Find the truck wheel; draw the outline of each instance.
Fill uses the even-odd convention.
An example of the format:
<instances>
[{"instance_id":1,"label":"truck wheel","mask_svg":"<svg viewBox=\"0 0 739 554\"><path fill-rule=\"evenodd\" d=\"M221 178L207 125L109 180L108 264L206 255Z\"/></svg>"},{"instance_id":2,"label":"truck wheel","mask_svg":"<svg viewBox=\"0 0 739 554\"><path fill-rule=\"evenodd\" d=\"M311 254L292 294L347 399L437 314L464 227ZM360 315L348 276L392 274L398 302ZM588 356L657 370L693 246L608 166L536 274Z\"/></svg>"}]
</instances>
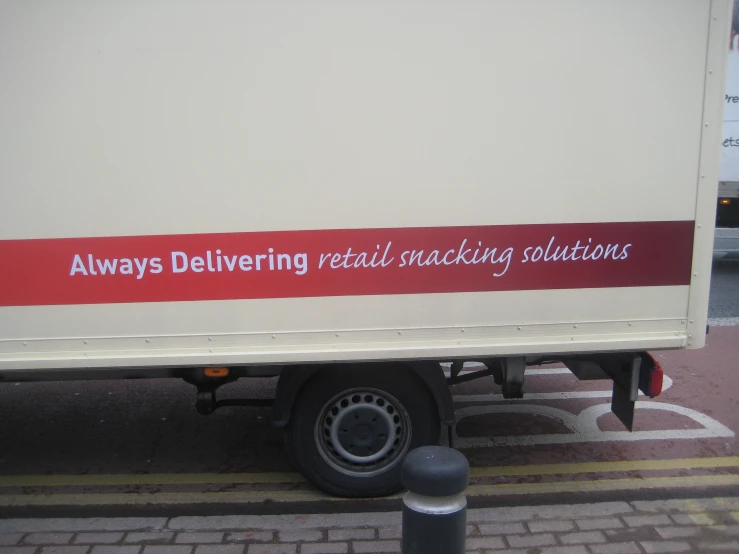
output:
<instances>
[{"instance_id":1,"label":"truck wheel","mask_svg":"<svg viewBox=\"0 0 739 554\"><path fill-rule=\"evenodd\" d=\"M438 409L431 393L420 378L402 365L376 365L366 364L327 368L319 372L304 386L295 403L287 430L288 451L296 467L307 479L326 492L340 496L353 497L385 496L403 488L400 481L401 463L405 455L416 447L438 443L440 424Z\"/></svg>"}]
</instances>

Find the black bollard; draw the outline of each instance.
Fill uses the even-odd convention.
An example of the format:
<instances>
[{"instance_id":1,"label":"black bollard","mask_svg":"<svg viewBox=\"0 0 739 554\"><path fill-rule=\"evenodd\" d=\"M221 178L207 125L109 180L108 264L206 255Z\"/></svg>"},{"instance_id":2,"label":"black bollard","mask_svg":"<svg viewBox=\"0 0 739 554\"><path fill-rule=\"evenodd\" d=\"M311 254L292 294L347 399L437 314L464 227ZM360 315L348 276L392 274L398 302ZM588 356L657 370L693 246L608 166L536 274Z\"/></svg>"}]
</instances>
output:
<instances>
[{"instance_id":1,"label":"black bollard","mask_svg":"<svg viewBox=\"0 0 739 554\"><path fill-rule=\"evenodd\" d=\"M403 461L401 476L402 483L408 490L403 499L402 520L402 554L464 554L466 533L466 510L467 502L464 493L469 481L469 464L465 456L458 451L447 447L437 446L424 446L411 451Z\"/></svg>"}]
</instances>

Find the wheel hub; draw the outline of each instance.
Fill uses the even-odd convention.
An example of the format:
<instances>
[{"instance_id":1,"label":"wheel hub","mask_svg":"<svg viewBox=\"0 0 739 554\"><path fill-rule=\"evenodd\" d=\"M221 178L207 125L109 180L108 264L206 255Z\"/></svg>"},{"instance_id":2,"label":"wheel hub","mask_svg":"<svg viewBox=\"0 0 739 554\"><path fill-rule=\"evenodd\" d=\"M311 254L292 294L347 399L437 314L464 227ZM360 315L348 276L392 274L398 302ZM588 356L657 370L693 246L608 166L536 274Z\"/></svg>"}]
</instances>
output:
<instances>
[{"instance_id":1,"label":"wheel hub","mask_svg":"<svg viewBox=\"0 0 739 554\"><path fill-rule=\"evenodd\" d=\"M322 457L333 467L345 473L366 475L383 470L397 462L406 451L410 442L410 419L401 404L393 397L385 392L371 389L355 389L336 396L325 405L316 426L316 440Z\"/></svg>"},{"instance_id":2,"label":"wheel hub","mask_svg":"<svg viewBox=\"0 0 739 554\"><path fill-rule=\"evenodd\" d=\"M332 440L339 443L335 446L343 456L350 460L357 458L366 463L376 458L378 454L382 455L385 446L392 443L395 437L395 427L389 419L383 409L376 405L358 404L341 411L334 421L331 427Z\"/></svg>"}]
</instances>

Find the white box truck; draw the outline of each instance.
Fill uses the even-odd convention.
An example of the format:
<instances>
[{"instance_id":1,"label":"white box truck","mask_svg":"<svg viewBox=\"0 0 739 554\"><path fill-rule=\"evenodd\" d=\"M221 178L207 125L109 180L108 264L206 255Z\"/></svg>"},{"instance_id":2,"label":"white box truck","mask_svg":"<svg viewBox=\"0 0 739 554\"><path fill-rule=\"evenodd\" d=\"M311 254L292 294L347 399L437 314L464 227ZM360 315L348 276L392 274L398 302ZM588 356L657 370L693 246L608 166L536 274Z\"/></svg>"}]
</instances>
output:
<instances>
[{"instance_id":1,"label":"white box truck","mask_svg":"<svg viewBox=\"0 0 739 554\"><path fill-rule=\"evenodd\" d=\"M723 132L719 178L717 213L714 250L717 255L739 255L739 0L733 0L733 10L729 46L726 90L724 98L725 103Z\"/></svg>"},{"instance_id":2,"label":"white box truck","mask_svg":"<svg viewBox=\"0 0 739 554\"><path fill-rule=\"evenodd\" d=\"M661 390L661 370L648 351L702 347L705 341L731 10L731 0L544 0L345 2L160 0L30 2L9 0L0 5L0 381L174 377L194 384L199 412L258 401L218 401L217 388L238 378L280 375L272 416L286 431L288 449L297 469L324 490L340 495L373 496L398 491L400 461L411 448L436 442L443 426L455 424L449 384L491 375L509 399L522 396L525 366L558 360L580 378L613 380L613 410L630 429L638 390L655 397ZM481 371L460 374L465 362L483 363Z\"/></svg>"}]
</instances>

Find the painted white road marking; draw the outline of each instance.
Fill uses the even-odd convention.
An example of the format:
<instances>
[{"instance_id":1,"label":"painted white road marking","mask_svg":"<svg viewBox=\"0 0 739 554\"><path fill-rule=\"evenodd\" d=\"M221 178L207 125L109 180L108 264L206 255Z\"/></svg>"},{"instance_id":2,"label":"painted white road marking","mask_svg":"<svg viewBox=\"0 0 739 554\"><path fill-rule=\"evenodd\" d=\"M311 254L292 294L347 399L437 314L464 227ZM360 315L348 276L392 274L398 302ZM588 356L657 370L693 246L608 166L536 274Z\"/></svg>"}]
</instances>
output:
<instances>
[{"instance_id":1,"label":"painted white road marking","mask_svg":"<svg viewBox=\"0 0 739 554\"><path fill-rule=\"evenodd\" d=\"M613 392L609 390L602 391L568 391L545 393L525 393L523 399L505 399L502 394L458 395L453 396L454 402L515 402L524 402L534 400L557 400L580 399L611 398ZM526 369L526 376L539 376L565 374L572 374L567 368L545 368L543 369ZM664 378L662 391L664 392L673 386L673 381L666 374ZM638 396L643 397L646 396L640 391Z\"/></svg>"},{"instance_id":2,"label":"painted white road marking","mask_svg":"<svg viewBox=\"0 0 739 554\"><path fill-rule=\"evenodd\" d=\"M488 414L519 413L549 417L558 421L569 429L569 433L529 435L519 435L496 437L459 437L454 429L454 442L459 448L494 447L520 445L563 444L589 442L630 442L644 440L672 440L729 437L734 437L735 433L722 424L706 415L691 409L671 404L652 402L638 402L636 408L642 410L661 410L676 413L690 418L704 427L699 429L688 429L641 431L600 431L597 422L598 418L610 411L610 404L601 404L587 408L576 416L564 410L547 406L518 404L514 405L482 406L470 406L457 411L458 422L468 416Z\"/></svg>"},{"instance_id":3,"label":"painted white road marking","mask_svg":"<svg viewBox=\"0 0 739 554\"><path fill-rule=\"evenodd\" d=\"M635 407L641 410L662 410L685 416L700 424L703 428L644 431L602 431L598 425L598 419L611 411L610 403L602 403L586 408L576 415L563 409L526 403L527 401L589 399L611 398L612 390L597 391L568 391L525 394L523 399L505 399L501 394L455 395L452 399L457 403L487 404L466 406L456 410L457 423L467 417L479 415L513 413L544 416L557 421L567 428L568 432L552 434L518 435L491 437L460 437L454 428L453 434L455 445L462 448L513 446L517 445L562 444L589 442L630 442L644 440L677 440L724 437L735 437L734 432L714 419L697 411L673 404L640 400ZM537 376L569 374L569 370L565 368L526 369L527 376ZM675 383L665 375L663 391L668 390Z\"/></svg>"},{"instance_id":4,"label":"painted white road marking","mask_svg":"<svg viewBox=\"0 0 739 554\"><path fill-rule=\"evenodd\" d=\"M735 317L729 317L727 318L709 318L707 323L711 326L739 326L739 318Z\"/></svg>"}]
</instances>

